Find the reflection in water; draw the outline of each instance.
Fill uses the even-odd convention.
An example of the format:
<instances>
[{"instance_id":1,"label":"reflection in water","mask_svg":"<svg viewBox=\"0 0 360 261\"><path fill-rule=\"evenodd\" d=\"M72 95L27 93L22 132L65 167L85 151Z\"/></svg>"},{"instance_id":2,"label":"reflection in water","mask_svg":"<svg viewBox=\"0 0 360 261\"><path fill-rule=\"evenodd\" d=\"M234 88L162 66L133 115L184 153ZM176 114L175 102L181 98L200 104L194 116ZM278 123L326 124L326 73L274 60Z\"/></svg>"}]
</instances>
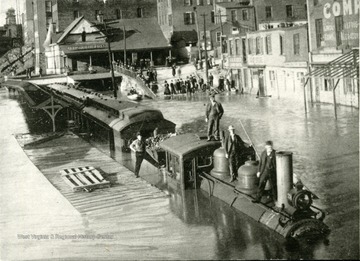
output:
<instances>
[{"instance_id":1,"label":"reflection in water","mask_svg":"<svg viewBox=\"0 0 360 261\"><path fill-rule=\"evenodd\" d=\"M256 222L243 214L231 208L223 202L213 197L210 197L202 191L192 190L181 191L168 187L170 209L184 222L189 225L206 226L213 227L216 243L216 247L215 251L217 259L272 259L276 258L293 259L314 259L314 249L318 247L318 243L311 243L295 241L288 241L272 231L260 225Z\"/></svg>"},{"instance_id":2,"label":"reflection in water","mask_svg":"<svg viewBox=\"0 0 360 261\"><path fill-rule=\"evenodd\" d=\"M234 95L220 97L226 112L221 123L224 130L227 125L233 124L240 135L247 140L239 122L240 118L255 145L260 150L265 140L272 139L278 149L294 151L294 170L312 191L320 197L316 204L330 213L325 220L332 230L327 244L322 243L285 241L282 237L215 198L210 198L201 191L178 191L168 187L164 174L144 160L139 176L170 194L169 207L172 213L186 224L183 235L186 242L195 242L193 234L199 234L203 231L208 231L202 240L211 245L211 239L215 239L213 259L265 259L276 258L287 259L358 258L359 240L357 231L359 222L358 165L358 111L346 108L339 108L337 122L333 118L333 107L325 105L309 108L309 113L305 119L303 108L284 101L273 99L255 99L245 96ZM144 101L144 103L161 110L166 118L175 122L180 131L190 131L195 132L207 130L204 120L204 105L207 101L208 97L183 97L170 100ZM2 125L2 132L6 126L13 133L26 132L35 133L51 131L51 123L46 115L32 115L26 106L21 106L22 111L18 110L20 101L18 95L8 94L2 90L0 98L0 106L9 106L8 121L10 126ZM133 171L134 165L131 153L116 154L114 158ZM108 144L103 144L95 139L90 142L108 154ZM23 114L29 115L26 121ZM204 227L213 228L210 230L205 230ZM185 256L189 253L178 253ZM59 122L58 127L64 126Z\"/></svg>"}]
</instances>

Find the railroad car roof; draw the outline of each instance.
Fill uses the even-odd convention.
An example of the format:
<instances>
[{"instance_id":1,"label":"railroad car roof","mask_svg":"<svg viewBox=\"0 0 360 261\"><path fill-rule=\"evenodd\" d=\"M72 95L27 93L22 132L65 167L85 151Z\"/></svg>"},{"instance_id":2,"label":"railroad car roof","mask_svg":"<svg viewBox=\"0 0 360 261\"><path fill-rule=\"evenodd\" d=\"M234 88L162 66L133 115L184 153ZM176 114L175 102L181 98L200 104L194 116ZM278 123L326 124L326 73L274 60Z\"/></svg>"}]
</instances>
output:
<instances>
[{"instance_id":1,"label":"railroad car roof","mask_svg":"<svg viewBox=\"0 0 360 261\"><path fill-rule=\"evenodd\" d=\"M199 135L198 135L194 133L187 133L189 134L184 134L172 137L166 140L160 144L160 147L165 150L170 152L178 156L184 156L192 152L209 147L213 147L220 146L220 142L218 141L207 141L207 139L200 139Z\"/></svg>"}]
</instances>

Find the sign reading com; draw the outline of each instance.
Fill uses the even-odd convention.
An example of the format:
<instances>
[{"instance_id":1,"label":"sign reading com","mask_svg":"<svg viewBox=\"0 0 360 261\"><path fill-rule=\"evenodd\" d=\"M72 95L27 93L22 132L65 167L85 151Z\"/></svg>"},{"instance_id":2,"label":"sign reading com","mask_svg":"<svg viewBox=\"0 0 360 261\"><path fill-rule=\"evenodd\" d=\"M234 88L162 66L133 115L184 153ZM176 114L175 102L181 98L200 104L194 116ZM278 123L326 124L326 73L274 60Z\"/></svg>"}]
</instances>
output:
<instances>
[{"instance_id":1,"label":"sign reading com","mask_svg":"<svg viewBox=\"0 0 360 261\"><path fill-rule=\"evenodd\" d=\"M343 16L350 15L355 15L359 13L360 7L360 0L343 0L342 3L340 2L335 1L334 3L327 3L324 5L323 12L325 18L328 19L332 17L330 16L334 16L345 15Z\"/></svg>"}]
</instances>

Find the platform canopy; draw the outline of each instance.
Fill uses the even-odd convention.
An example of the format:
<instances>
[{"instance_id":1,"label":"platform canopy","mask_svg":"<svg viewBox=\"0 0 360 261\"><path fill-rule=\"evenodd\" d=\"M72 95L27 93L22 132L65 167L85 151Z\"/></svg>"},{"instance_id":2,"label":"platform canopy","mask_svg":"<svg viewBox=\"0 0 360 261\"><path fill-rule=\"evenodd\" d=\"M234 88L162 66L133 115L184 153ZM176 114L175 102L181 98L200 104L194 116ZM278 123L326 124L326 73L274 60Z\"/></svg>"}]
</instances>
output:
<instances>
[{"instance_id":1,"label":"platform canopy","mask_svg":"<svg viewBox=\"0 0 360 261\"><path fill-rule=\"evenodd\" d=\"M312 71L304 77L313 78L324 78L337 80L340 79L355 79L359 80L359 49L352 49L352 50L344 54L332 61L326 64L317 67Z\"/></svg>"}]
</instances>

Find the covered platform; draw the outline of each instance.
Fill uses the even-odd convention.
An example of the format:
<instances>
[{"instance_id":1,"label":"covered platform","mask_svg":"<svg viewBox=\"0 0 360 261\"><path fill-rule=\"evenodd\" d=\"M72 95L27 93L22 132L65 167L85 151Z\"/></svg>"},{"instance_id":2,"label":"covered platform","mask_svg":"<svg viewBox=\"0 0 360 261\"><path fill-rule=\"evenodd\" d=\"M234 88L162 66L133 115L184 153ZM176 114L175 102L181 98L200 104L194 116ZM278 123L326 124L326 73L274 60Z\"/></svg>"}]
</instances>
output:
<instances>
[{"instance_id":1,"label":"covered platform","mask_svg":"<svg viewBox=\"0 0 360 261\"><path fill-rule=\"evenodd\" d=\"M334 114L337 119L337 107L338 103L337 98L337 94L343 96L349 94L353 97L357 98L355 107L359 108L359 48L354 48L335 59L326 64L316 65L314 69L304 76L306 80L304 84L304 100L305 112L307 112L307 108L306 87L310 79L311 80L324 80L326 87L332 92L334 108ZM339 83L344 87L341 91L338 89Z\"/></svg>"},{"instance_id":2,"label":"covered platform","mask_svg":"<svg viewBox=\"0 0 360 261\"><path fill-rule=\"evenodd\" d=\"M125 62L129 64L138 64L142 60L146 60L155 65L165 64L165 59L169 54L171 46L165 37L155 18L128 19L116 20L112 21L108 26L107 30L112 34L110 41L111 56L109 59L108 49L108 45L102 32L96 27L98 25L85 20L83 16L73 21L65 30L63 34L52 44L48 44L46 50L46 55L48 59L48 72L61 73L68 71L88 71L91 69L97 70L99 68L110 68L109 60Z\"/></svg>"}]
</instances>

